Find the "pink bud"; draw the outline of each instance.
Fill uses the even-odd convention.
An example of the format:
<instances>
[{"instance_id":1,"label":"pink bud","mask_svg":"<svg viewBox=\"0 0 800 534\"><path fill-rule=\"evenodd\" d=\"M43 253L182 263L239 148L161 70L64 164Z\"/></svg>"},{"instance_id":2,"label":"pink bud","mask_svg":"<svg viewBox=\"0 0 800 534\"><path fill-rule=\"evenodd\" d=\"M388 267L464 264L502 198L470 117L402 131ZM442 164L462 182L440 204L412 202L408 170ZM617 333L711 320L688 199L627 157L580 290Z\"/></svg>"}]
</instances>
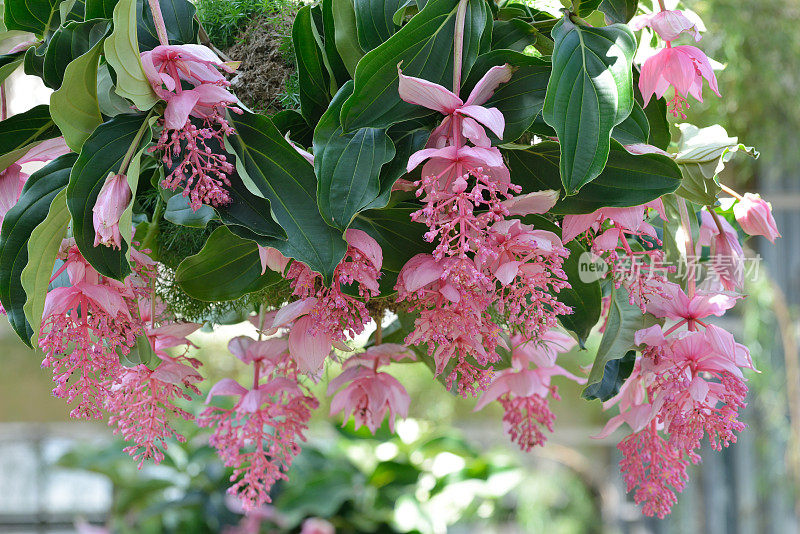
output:
<instances>
[{"instance_id":1,"label":"pink bud","mask_svg":"<svg viewBox=\"0 0 800 534\"><path fill-rule=\"evenodd\" d=\"M771 207L769 203L762 199L756 194L746 193L742 199L736 203L733 209L736 220L744 231L750 235L760 235L765 237L774 243L775 238L781 237L771 211Z\"/></svg>"},{"instance_id":2,"label":"pink bud","mask_svg":"<svg viewBox=\"0 0 800 534\"><path fill-rule=\"evenodd\" d=\"M93 223L96 234L94 246L101 244L121 249L121 237L118 225L121 217L131 200L132 194L125 175L118 174L107 178L97 198L96 204L93 208Z\"/></svg>"}]
</instances>

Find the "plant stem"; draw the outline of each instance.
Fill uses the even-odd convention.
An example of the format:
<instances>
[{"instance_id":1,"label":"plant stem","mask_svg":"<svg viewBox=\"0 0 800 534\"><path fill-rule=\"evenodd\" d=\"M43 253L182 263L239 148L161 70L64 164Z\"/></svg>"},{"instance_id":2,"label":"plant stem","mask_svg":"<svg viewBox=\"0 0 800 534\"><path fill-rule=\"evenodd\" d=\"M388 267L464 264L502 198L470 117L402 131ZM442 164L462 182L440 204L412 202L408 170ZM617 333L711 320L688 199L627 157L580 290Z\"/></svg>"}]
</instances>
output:
<instances>
[{"instance_id":1,"label":"plant stem","mask_svg":"<svg viewBox=\"0 0 800 534\"><path fill-rule=\"evenodd\" d=\"M121 175L126 175L128 167L134 155L138 149L144 134L150 127L149 120L153 113L153 110L151 109L137 133L135 137L124 156L117 173Z\"/></svg>"},{"instance_id":2,"label":"plant stem","mask_svg":"<svg viewBox=\"0 0 800 534\"><path fill-rule=\"evenodd\" d=\"M157 196L157 202L152 219L148 227L147 232L141 243L141 249L145 250L149 249L153 255L157 252L152 248L159 232L159 222L165 209L166 204L160 194Z\"/></svg>"},{"instance_id":3,"label":"plant stem","mask_svg":"<svg viewBox=\"0 0 800 534\"><path fill-rule=\"evenodd\" d=\"M660 8L661 11L667 11L666 6L665 8L664 0L658 0L658 1Z\"/></svg>"},{"instance_id":4,"label":"plant stem","mask_svg":"<svg viewBox=\"0 0 800 534\"><path fill-rule=\"evenodd\" d=\"M727 186L721 183L719 183L720 188L725 192L737 199L742 201L743 197L740 194L735 191Z\"/></svg>"},{"instance_id":5,"label":"plant stem","mask_svg":"<svg viewBox=\"0 0 800 534\"><path fill-rule=\"evenodd\" d=\"M453 91L457 96L460 92L462 71L463 52L466 10L467 6L469 0L460 0L457 10L455 22L454 41Z\"/></svg>"},{"instance_id":6,"label":"plant stem","mask_svg":"<svg viewBox=\"0 0 800 534\"><path fill-rule=\"evenodd\" d=\"M684 237L685 257L687 265L687 292L690 299L694 296L696 283L694 269L694 248L691 224L685 199L677 196L677 200Z\"/></svg>"},{"instance_id":7,"label":"plant stem","mask_svg":"<svg viewBox=\"0 0 800 534\"><path fill-rule=\"evenodd\" d=\"M0 82L0 120L4 120L8 117L7 108L7 103L5 86L5 82Z\"/></svg>"},{"instance_id":8,"label":"plant stem","mask_svg":"<svg viewBox=\"0 0 800 534\"><path fill-rule=\"evenodd\" d=\"M159 0L148 0L154 22L155 27L160 44L165 46L169 45L169 41L165 24L161 10Z\"/></svg>"},{"instance_id":9,"label":"plant stem","mask_svg":"<svg viewBox=\"0 0 800 534\"><path fill-rule=\"evenodd\" d=\"M380 345L382 342L382 312L380 316L375 319L376 324L375 339L375 345Z\"/></svg>"},{"instance_id":10,"label":"plant stem","mask_svg":"<svg viewBox=\"0 0 800 534\"><path fill-rule=\"evenodd\" d=\"M707 206L708 209L715 223L720 234L724 234L725 233L718 215L716 213L711 206Z\"/></svg>"}]
</instances>

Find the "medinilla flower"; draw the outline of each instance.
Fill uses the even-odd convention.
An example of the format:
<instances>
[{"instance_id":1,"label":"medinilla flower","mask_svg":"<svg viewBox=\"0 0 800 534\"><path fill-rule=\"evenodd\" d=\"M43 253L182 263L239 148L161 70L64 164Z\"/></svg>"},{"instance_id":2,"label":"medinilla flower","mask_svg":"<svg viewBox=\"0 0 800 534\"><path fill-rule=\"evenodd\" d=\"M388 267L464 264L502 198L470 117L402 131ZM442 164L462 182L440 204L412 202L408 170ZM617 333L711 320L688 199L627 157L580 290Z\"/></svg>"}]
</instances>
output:
<instances>
[{"instance_id":1,"label":"medinilla flower","mask_svg":"<svg viewBox=\"0 0 800 534\"><path fill-rule=\"evenodd\" d=\"M711 269L716 275L716 279L711 281L719 284L725 291L738 291L742 289L744 284L744 252L739 240L737 231L723 218L704 209L701 212L701 223L697 247L706 246L710 247L711 252L710 265Z\"/></svg>"},{"instance_id":2,"label":"medinilla flower","mask_svg":"<svg viewBox=\"0 0 800 534\"><path fill-rule=\"evenodd\" d=\"M661 98L670 86L674 87L675 95L668 105L670 112L675 116L686 117L683 111L688 106L686 98L690 95L702 103L702 94L703 78L707 80L711 89L717 96L721 96L719 92L716 78L708 58L699 48L689 45L669 46L646 60L641 69L639 85L646 106L653 95L657 98Z\"/></svg>"},{"instance_id":3,"label":"medinilla flower","mask_svg":"<svg viewBox=\"0 0 800 534\"><path fill-rule=\"evenodd\" d=\"M665 41L672 41L679 37L682 33L687 33L691 35L697 43L701 38L697 25L685 16L682 11L676 10L665 10L633 17L628 24L631 30L638 31L645 27L649 27L659 35L659 37Z\"/></svg>"},{"instance_id":4,"label":"medinilla flower","mask_svg":"<svg viewBox=\"0 0 800 534\"><path fill-rule=\"evenodd\" d=\"M117 174L107 178L98 195L93 211L93 224L95 231L95 237L94 246L102 245L120 249L122 240L119 228L120 218L130 202L132 197L132 193L125 175Z\"/></svg>"},{"instance_id":5,"label":"medinilla flower","mask_svg":"<svg viewBox=\"0 0 800 534\"><path fill-rule=\"evenodd\" d=\"M774 243L776 238L781 237L772 213L771 205L763 199L757 194L745 193L741 199L734 205L733 210L737 222L741 227L743 231L750 235L760 235L765 237Z\"/></svg>"},{"instance_id":6,"label":"medinilla flower","mask_svg":"<svg viewBox=\"0 0 800 534\"><path fill-rule=\"evenodd\" d=\"M331 416L343 411L345 424L353 415L356 430L365 425L373 434L381 425L388 412L389 429L394 432L394 424L396 416L407 417L410 400L407 392L397 379L387 373L378 371L380 367L392 361L407 358L416 359L407 348L400 345L388 344L371 347L365 352L348 358L343 364L343 372L329 382L328 395L342 388L332 399L330 411Z\"/></svg>"}]
</instances>

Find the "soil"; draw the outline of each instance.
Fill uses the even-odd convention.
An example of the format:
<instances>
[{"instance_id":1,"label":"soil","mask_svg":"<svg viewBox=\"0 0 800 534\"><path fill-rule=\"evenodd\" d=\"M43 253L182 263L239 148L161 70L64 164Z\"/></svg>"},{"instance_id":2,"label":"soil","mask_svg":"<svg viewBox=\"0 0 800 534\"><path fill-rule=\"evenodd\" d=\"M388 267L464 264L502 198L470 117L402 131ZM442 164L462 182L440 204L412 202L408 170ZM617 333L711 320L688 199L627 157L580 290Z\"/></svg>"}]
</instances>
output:
<instances>
[{"instance_id":1,"label":"soil","mask_svg":"<svg viewBox=\"0 0 800 534\"><path fill-rule=\"evenodd\" d=\"M232 88L241 101L253 111L271 113L282 110L280 99L285 91L285 83L295 69L291 61L286 58L287 51L281 51L281 46L291 34L291 29L295 14L294 10L287 10L275 15L265 15L255 20L244 29L237 39L237 43L224 51L233 61L242 61L232 82Z\"/></svg>"}]
</instances>

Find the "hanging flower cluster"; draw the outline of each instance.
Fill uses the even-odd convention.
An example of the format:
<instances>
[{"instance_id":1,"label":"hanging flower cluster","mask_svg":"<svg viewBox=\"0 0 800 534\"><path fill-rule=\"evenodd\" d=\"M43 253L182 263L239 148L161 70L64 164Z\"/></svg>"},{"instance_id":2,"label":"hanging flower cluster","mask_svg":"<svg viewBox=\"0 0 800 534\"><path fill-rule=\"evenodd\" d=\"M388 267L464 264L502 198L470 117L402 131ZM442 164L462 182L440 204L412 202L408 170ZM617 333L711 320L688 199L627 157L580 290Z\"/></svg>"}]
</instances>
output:
<instances>
[{"instance_id":1,"label":"hanging flower cluster","mask_svg":"<svg viewBox=\"0 0 800 534\"><path fill-rule=\"evenodd\" d=\"M510 218L512 209L515 215L546 213L558 197L550 190L515 198L521 189L512 183L500 151L491 145L486 129L502 139L505 124L504 117L497 109L482 106L502 83L510 80L513 70L508 64L491 68L475 86L466 101L438 84L405 75L398 69L400 97L407 102L440 112L446 117L433 132L426 148L411 155L406 169L410 172L424 162L421 179L414 184L424 207L412 215L413 219L427 225L426 241L438 243L432 255L420 254L411 259L401 270L397 284L399 301L408 303L411 310L419 313L414 330L405 340L410 344L426 344L435 361L436 375L446 373L445 381L448 388L455 386L462 395L475 395L487 388L491 380L490 364L498 360L497 347L501 330L492 317L492 311L502 314L509 326L520 331L526 340L535 340L555 325L557 316L571 311L553 297L558 291L569 286L561 267L568 254L557 235Z\"/></svg>"},{"instance_id":2,"label":"hanging flower cluster","mask_svg":"<svg viewBox=\"0 0 800 534\"><path fill-rule=\"evenodd\" d=\"M225 111L242 112L236 105L237 98L225 88L231 84L221 72L233 73L232 67L223 62L208 47L193 44L171 45L164 43L140 55L144 71L155 93L167 103L163 119L159 120L162 130L157 143L149 150L163 152L163 162L169 172L161 183L164 188L172 190L183 188L183 195L189 198L189 204L195 212L204 204L215 206L228 204L230 200L228 176L235 171L232 164L219 152L224 136L235 133L225 117ZM199 118L199 128L189 117ZM191 89L184 89L184 83L190 85Z\"/></svg>"}]
</instances>

